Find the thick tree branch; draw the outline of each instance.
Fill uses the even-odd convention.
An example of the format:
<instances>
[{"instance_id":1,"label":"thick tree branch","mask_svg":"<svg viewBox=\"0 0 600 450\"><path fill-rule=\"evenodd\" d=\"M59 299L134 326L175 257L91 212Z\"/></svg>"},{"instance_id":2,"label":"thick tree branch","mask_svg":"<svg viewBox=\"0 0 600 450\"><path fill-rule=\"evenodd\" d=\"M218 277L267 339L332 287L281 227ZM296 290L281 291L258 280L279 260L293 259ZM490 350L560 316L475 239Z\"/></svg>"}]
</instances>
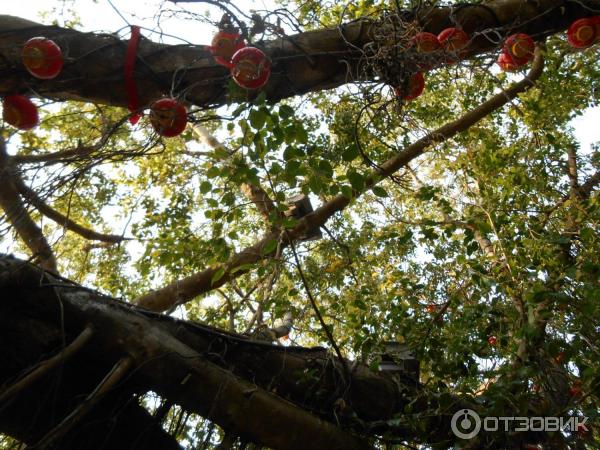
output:
<instances>
[{"instance_id":1,"label":"thick tree branch","mask_svg":"<svg viewBox=\"0 0 600 450\"><path fill-rule=\"evenodd\" d=\"M254 245L237 254L226 264L208 268L203 271L176 281L162 288L149 292L134 301L139 305L155 311L164 311L175 305L187 302L199 295L221 286L233 278L245 273L248 269L238 270L242 266L254 263L273 253L264 251L265 247L274 240L279 239L279 231L272 231ZM444 141L467 129L485 117L515 98L534 84L535 80L543 73L543 59L540 49L536 49L536 56L530 71L523 79L459 118L437 129L418 140L381 165L366 181L366 190L370 189L383 179L389 176L422 154L431 146ZM294 228L286 232L285 238L280 245L286 246L288 241L297 239L309 230L317 228L325 224L329 218L349 205L352 199L343 195L339 195L300 220ZM221 268L225 270L223 276L213 282L213 277ZM356 198L362 192L354 192Z\"/></svg>"},{"instance_id":2,"label":"thick tree branch","mask_svg":"<svg viewBox=\"0 0 600 450\"><path fill-rule=\"evenodd\" d=\"M11 70L4 72L0 84L0 95L18 92L34 92L44 97L60 100L77 100L126 107L128 100L122 75L127 44L113 35L98 35L52 26L45 26L12 16L0 16L0 53L4 66ZM336 28L311 31L260 43L274 63L272 78L264 89L269 100L275 101L292 96L332 88L367 77L375 79L360 67L363 47L372 41L373 20L358 20ZM541 0L535 3L518 0L501 0L486 3L484 7L474 5L420 9L417 18L412 11L403 11L406 21L412 17L423 26L425 31L436 33L449 26L460 26L473 36L467 52L467 58L497 48L500 35L518 32L524 32L539 38L562 31L576 18L594 15L600 8L600 0L586 0L565 3L561 0ZM147 105L171 90L172 80L177 79L178 88L187 101L201 107L213 107L225 104L227 100L228 71L215 63L206 47L183 45L170 46L143 39L139 45L135 76L141 105ZM27 39L40 35L53 39L67 51L68 62L60 76L53 80L40 81L31 77L22 66L20 60L20 48Z\"/></svg>"},{"instance_id":3,"label":"thick tree branch","mask_svg":"<svg viewBox=\"0 0 600 450\"><path fill-rule=\"evenodd\" d=\"M91 324L97 332L89 349L94 366L105 366L125 353L135 360L136 369L130 372L126 381L120 376L110 376L108 380L123 379L122 389L145 391L151 390L191 411L198 413L254 442L278 449L330 448L335 449L369 449L369 445L347 432L272 393L276 391L295 397L294 390L301 394L298 398L305 406L309 402L325 410L336 397L335 368L320 349L289 349L248 340L212 329L158 315L149 315L140 310L43 273L33 266L4 256L0 262L0 289L5 293L0 304L0 310L12 310L14 318L25 313L60 333L61 317L57 312L61 310L66 329L81 327L82 322ZM368 418L374 411L380 417L390 417L390 408L400 408L403 402L398 382L381 374L370 374L365 367L356 369L351 384L353 391L345 394L350 402L356 396L356 408ZM311 402L304 385L298 384L297 371L308 362L317 369L317 355L325 356L323 369L332 373L321 373L320 383L329 383L333 389L327 396ZM369 385L374 397L382 389L392 389L382 400L387 407L373 411L375 399L369 396L360 400ZM267 389L234 375L231 368L264 385ZM20 338L0 328L3 340ZM58 294L61 302L55 301Z\"/></svg>"}]
</instances>

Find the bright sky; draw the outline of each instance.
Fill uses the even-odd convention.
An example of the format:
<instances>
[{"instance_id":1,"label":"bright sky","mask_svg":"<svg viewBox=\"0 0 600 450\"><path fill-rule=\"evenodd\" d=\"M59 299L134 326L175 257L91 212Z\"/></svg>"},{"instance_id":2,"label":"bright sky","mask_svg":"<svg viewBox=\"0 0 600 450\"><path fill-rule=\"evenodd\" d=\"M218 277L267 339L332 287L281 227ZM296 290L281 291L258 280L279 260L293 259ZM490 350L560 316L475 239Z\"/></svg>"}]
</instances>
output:
<instances>
[{"instance_id":1,"label":"bright sky","mask_svg":"<svg viewBox=\"0 0 600 450\"><path fill-rule=\"evenodd\" d=\"M209 44L214 30L205 24L189 19L183 22L180 17L170 19L170 14L164 13L159 16L160 11L177 11L183 9L201 14L211 10L213 17L217 22L223 12L207 4L186 3L179 5L163 0L66 0L66 8L60 0L38 0L14 1L2 0L2 14L9 14L41 22L40 11L52 11L55 7L57 11L64 10L67 18L69 9L76 11L81 20L83 29L87 31L104 31L115 32L130 24L135 24L158 31L157 25L160 21L160 28L164 33L173 35L184 39L196 44ZM272 2L268 0L238 0L235 4L247 11L251 9L267 9ZM56 13L51 16L56 17Z\"/></svg>"}]
</instances>

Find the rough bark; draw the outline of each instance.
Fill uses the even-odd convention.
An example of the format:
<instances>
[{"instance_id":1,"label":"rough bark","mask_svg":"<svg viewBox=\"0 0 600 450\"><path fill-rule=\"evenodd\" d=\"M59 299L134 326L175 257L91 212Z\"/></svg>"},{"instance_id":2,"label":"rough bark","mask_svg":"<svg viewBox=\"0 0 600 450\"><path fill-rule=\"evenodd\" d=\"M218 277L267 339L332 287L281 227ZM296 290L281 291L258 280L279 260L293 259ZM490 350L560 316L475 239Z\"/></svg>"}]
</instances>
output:
<instances>
[{"instance_id":1,"label":"rough bark","mask_svg":"<svg viewBox=\"0 0 600 450\"><path fill-rule=\"evenodd\" d=\"M0 15L0 95L19 92L27 92L59 100L76 100L127 107L128 102L123 77L127 41L119 40L115 35L85 33L53 26L45 26L19 18ZM335 87L360 79L376 79L374 75L360 67L363 46L372 41L372 31L375 21L358 20L333 29L324 29L302 33L255 44L265 49L273 63L273 75L264 90L268 99L274 101L293 96ZM417 15L409 11L403 12L404 20L414 19L421 24L424 30L436 33L449 26L459 25L473 36L466 56L470 57L497 48L502 36L515 32L524 32L539 38L562 31L576 18L594 15L600 8L600 0L586 0L566 3L561 0L541 0L537 2L526 2L522 0L500 0L478 5L464 5L420 10ZM210 108L224 104L227 100L228 71L214 62L205 46L177 45L162 45L143 38L139 46L135 75L141 105L145 105L171 91L172 81L176 79L179 92L186 101L201 107ZM36 80L28 74L20 62L20 48L28 38L43 35L55 40L65 52L67 60L63 73L54 80Z\"/></svg>"},{"instance_id":2,"label":"rough bark","mask_svg":"<svg viewBox=\"0 0 600 450\"><path fill-rule=\"evenodd\" d=\"M36 442L79 405L122 358L133 358L134 367L127 376L65 439L73 439L91 424L104 422L116 410L121 411L134 394L151 390L193 412L199 413L248 440L279 449L329 448L354 449L370 448L365 442L329 422L336 418L344 424L362 431L387 428L380 422L394 418L419 391L416 381L373 372L363 365L353 365L352 378L346 387L340 383L341 364L322 349L288 348L251 340L231 333L149 312L101 295L44 272L30 264L3 255L0 260L0 337L3 343L0 356L5 363L0 370L0 394L22 376L28 368L56 353L89 326L95 331L87 344L50 375L21 391L10 405L0 405L0 430L29 443ZM28 417L38 417L34 429L29 429ZM414 401L415 408L426 407L427 401ZM51 414L54 399L61 406ZM302 376L313 369L316 377ZM441 433L447 435L447 427L438 427ZM340 398L347 407L339 411ZM48 386L60 386L54 392ZM40 395L40 402L31 401ZM168 443L163 448L174 448Z\"/></svg>"}]
</instances>

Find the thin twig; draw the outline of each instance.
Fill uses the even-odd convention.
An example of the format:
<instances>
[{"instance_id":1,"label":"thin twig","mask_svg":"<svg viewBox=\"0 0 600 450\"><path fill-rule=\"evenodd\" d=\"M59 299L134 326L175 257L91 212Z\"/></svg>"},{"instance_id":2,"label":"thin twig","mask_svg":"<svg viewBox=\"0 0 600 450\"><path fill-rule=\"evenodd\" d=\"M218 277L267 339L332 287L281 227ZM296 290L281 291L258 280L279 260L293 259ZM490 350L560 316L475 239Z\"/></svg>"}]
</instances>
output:
<instances>
[{"instance_id":1,"label":"thin twig","mask_svg":"<svg viewBox=\"0 0 600 450\"><path fill-rule=\"evenodd\" d=\"M98 385L93 392L89 394L83 402L69 414L55 427L51 430L34 445L30 448L44 448L48 447L68 432L84 418L100 400L114 388L127 374L133 365L133 358L128 356L121 359L117 362L106 376Z\"/></svg>"},{"instance_id":2,"label":"thin twig","mask_svg":"<svg viewBox=\"0 0 600 450\"><path fill-rule=\"evenodd\" d=\"M53 369L74 355L85 346L92 336L94 332L92 326L88 325L73 341L56 355L40 363L22 378L4 390L0 395L0 403L3 409L8 406L7 402L16 396L25 389Z\"/></svg>"},{"instance_id":3,"label":"thin twig","mask_svg":"<svg viewBox=\"0 0 600 450\"><path fill-rule=\"evenodd\" d=\"M345 359L344 359L338 346L335 341L333 336L326 324L321 314L315 299L312 294L307 280L302 269L301 265L293 240L289 239L291 249L294 257L295 263L297 269L303 285L309 299L312 307L330 343L334 349L339 360L343 368L343 377L345 382L348 383L350 379L350 372Z\"/></svg>"}]
</instances>

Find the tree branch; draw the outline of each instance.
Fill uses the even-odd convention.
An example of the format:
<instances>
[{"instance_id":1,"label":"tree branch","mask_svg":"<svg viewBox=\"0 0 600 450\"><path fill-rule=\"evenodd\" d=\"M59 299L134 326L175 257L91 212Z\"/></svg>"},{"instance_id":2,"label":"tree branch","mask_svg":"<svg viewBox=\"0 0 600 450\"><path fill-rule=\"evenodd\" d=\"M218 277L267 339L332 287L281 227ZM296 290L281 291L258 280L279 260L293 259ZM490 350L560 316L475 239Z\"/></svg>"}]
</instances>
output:
<instances>
[{"instance_id":1,"label":"tree branch","mask_svg":"<svg viewBox=\"0 0 600 450\"><path fill-rule=\"evenodd\" d=\"M42 362L30 372L22 378L10 386L0 393L0 404L3 408L8 404L7 402L13 398L30 385L42 377L47 373L68 359L82 349L93 335L93 327L87 326L77 337L77 338L56 355Z\"/></svg>"},{"instance_id":2,"label":"tree branch","mask_svg":"<svg viewBox=\"0 0 600 450\"><path fill-rule=\"evenodd\" d=\"M4 74L0 83L0 95L25 91L58 100L76 100L127 107L128 99L122 77L114 74L122 74L127 44L114 36L85 33L53 26L44 26L18 17L0 16L0 56L7 67L16 68ZM341 25L335 28L316 30L263 42L262 46L273 62L273 72L270 80L263 90L270 102L293 96L335 87L362 79L375 77L361 67L364 46L373 40L372 35L374 21L364 19ZM565 29L577 18L589 16L600 9L600 0L584 0L566 3L562 0L541 0L534 3L525 3L521 0L505 0L485 3L489 13L482 14L479 7L461 7L449 6L400 11L410 20L423 24L423 30L436 34L448 26L458 26L473 36L465 57L469 58L498 47L498 31L502 34L523 32L540 39ZM136 65L135 80L140 98L140 105L145 106L171 90L172 80L177 79L178 88L189 102L203 108L220 106L227 103L227 84L230 78L227 69L216 64L206 46L160 44L142 38L138 50L138 58L143 64ZM68 49L68 63L56 79L39 81L28 75L20 63L20 47L28 38L43 35L58 42L62 48ZM494 37L487 39L491 31Z\"/></svg>"},{"instance_id":3,"label":"tree branch","mask_svg":"<svg viewBox=\"0 0 600 450\"><path fill-rule=\"evenodd\" d=\"M57 263L53 251L40 228L31 218L23 203L22 199L13 183L12 168L8 163L9 157L6 151L6 145L4 139L0 135L0 206L5 212L6 220L11 224L15 231L31 251L34 258L39 259L41 267L58 274Z\"/></svg>"},{"instance_id":4,"label":"tree branch","mask_svg":"<svg viewBox=\"0 0 600 450\"><path fill-rule=\"evenodd\" d=\"M254 245L234 255L228 263L208 268L203 271L173 282L162 288L149 292L134 300L136 304L154 311L164 311L175 305L187 302L199 295L221 286L249 270L245 268L240 270L241 266L252 264L272 254L275 250L264 252L265 247L273 241L279 239L279 232L275 230L270 232ZM467 129L532 86L543 70L543 58L539 47L530 71L523 79L459 118L427 134L381 165L365 181L365 191L370 189L383 179L389 176L422 154L431 146L444 141ZM326 223L329 218L349 205L352 199L342 195L338 195L300 220L297 225L286 233L287 239L281 242L281 246L287 246L288 241L297 239L309 230L317 228ZM224 269L224 275L213 282L213 277L220 269ZM358 197L362 192L354 191L353 196Z\"/></svg>"},{"instance_id":5,"label":"tree branch","mask_svg":"<svg viewBox=\"0 0 600 450\"><path fill-rule=\"evenodd\" d=\"M65 215L52 208L43 200L17 176L14 176L13 181L16 188L26 200L42 214L55 222L59 225L81 236L85 239L99 241L107 243L114 244L130 239L121 235L117 235L100 233L85 227L77 223Z\"/></svg>"},{"instance_id":6,"label":"tree branch","mask_svg":"<svg viewBox=\"0 0 600 450\"><path fill-rule=\"evenodd\" d=\"M105 395L111 391L127 374L133 365L133 359L130 357L124 357L115 364L111 370L90 395L74 410L36 444L31 448L46 448L50 446L57 440L63 436L79 423Z\"/></svg>"},{"instance_id":7,"label":"tree branch","mask_svg":"<svg viewBox=\"0 0 600 450\"><path fill-rule=\"evenodd\" d=\"M241 191L251 202L255 204L258 210L267 224L271 221L270 214L276 210L276 206L262 186L252 183L242 183L241 187ZM203 142L214 150L223 149L232 157L233 152L227 148L203 126L196 124L192 126L195 135Z\"/></svg>"},{"instance_id":8,"label":"tree branch","mask_svg":"<svg viewBox=\"0 0 600 450\"><path fill-rule=\"evenodd\" d=\"M81 418L95 402L128 373L128 392L152 390L162 397L181 405L187 412L195 412L214 421L225 430L233 430L248 439L272 448L296 450L315 448L371 449L363 440L307 411L309 399L297 378L298 363L305 364L309 354L314 367L318 354L323 358L323 373L320 383L328 383L334 366L340 367L323 353L322 349L289 349L249 340L204 326L150 313L61 280L21 261L3 256L0 260L0 288L9 295L0 305L13 310L17 304L21 314L36 314L50 329L60 329L57 312L63 310L65 324L90 323L99 331L94 337L92 365L102 367L119 354L132 355L118 364L82 405L41 441L47 443L66 431L67 420ZM356 394L355 408L369 415L378 399L366 398L367 403L360 399L362 390L371 386L377 393L382 389L398 390L398 395L390 393L382 399L388 407L376 412L386 418L391 413L387 409L402 403L398 381L377 373L371 373L363 366L353 373L352 387ZM274 394L275 390L285 392L291 389L303 392L298 406ZM231 370L243 374L245 364L250 364L246 376L251 382L237 376ZM317 405L326 410L324 396ZM136 370L129 371L132 360L136 361ZM61 304L55 303L56 292L60 294ZM0 335L3 340L7 332L0 328ZM361 376L369 377L366 384L361 380ZM340 387L333 384L333 392ZM123 383L121 389L127 389Z\"/></svg>"}]
</instances>

